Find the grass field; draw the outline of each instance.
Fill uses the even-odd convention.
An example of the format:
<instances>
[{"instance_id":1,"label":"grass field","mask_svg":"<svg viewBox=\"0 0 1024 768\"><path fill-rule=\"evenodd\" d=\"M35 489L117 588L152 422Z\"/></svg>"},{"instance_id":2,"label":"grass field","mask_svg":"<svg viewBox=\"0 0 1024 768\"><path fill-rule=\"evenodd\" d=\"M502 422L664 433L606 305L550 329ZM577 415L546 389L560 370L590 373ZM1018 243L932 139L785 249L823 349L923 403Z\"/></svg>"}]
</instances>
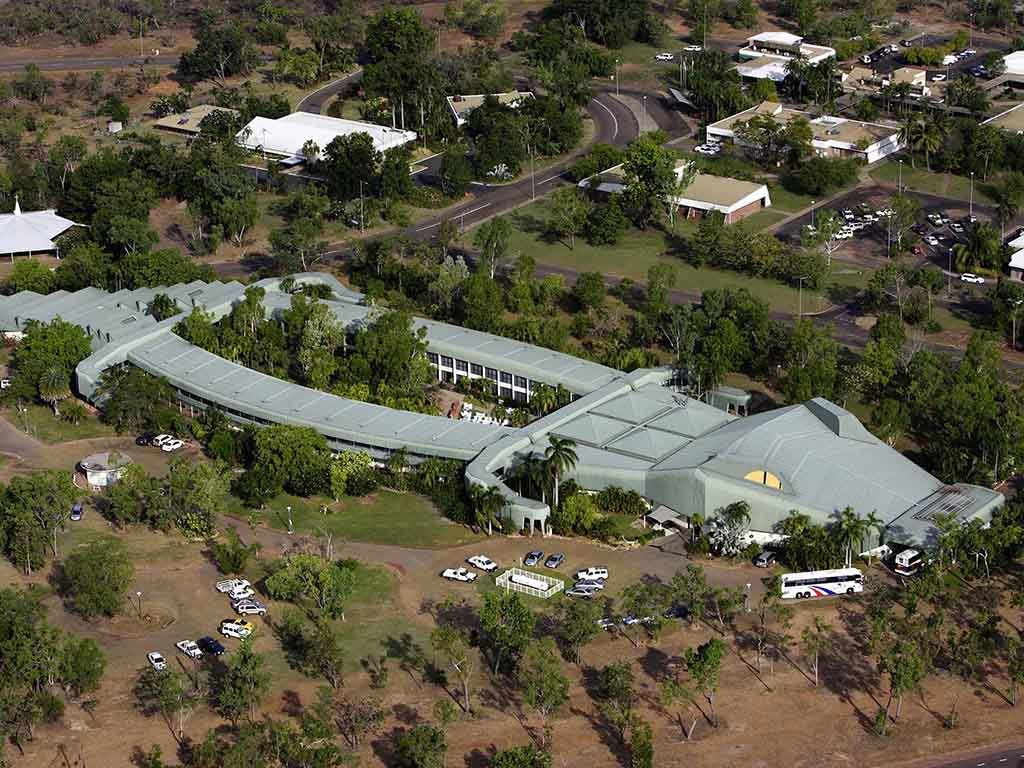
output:
<instances>
[{"instance_id":1,"label":"grass field","mask_svg":"<svg viewBox=\"0 0 1024 768\"><path fill-rule=\"evenodd\" d=\"M902 183L905 188L920 192L964 200L969 200L971 196L971 182L970 178L950 174L930 172L920 167L914 169L905 161L902 165ZM870 172L870 176L877 181L892 184L898 183L901 177L900 166L898 162L889 161L878 166ZM976 177L974 185L973 196L975 201L991 204L995 202L983 191L987 183L994 183L990 178L986 183Z\"/></svg>"},{"instance_id":2,"label":"grass field","mask_svg":"<svg viewBox=\"0 0 1024 768\"><path fill-rule=\"evenodd\" d=\"M628 277L636 281L645 281L649 267L661 263L671 264L677 271L677 289L689 292L701 292L711 289L744 287L775 310L796 313L799 303L798 290L773 280L752 277L738 273L708 268L695 268L667 252L671 246L668 236L659 230L629 230L616 246L594 247L577 237L574 249L559 241L552 242L545 234L548 212L545 204L541 202L524 207L509 215L512 231L509 251L530 254L540 264L582 272L595 271L609 276ZM803 301L805 312L826 308L827 302L820 294L804 290ZM677 235L693 232L697 224L691 221L678 224Z\"/></svg>"},{"instance_id":3,"label":"grass field","mask_svg":"<svg viewBox=\"0 0 1024 768\"><path fill-rule=\"evenodd\" d=\"M287 506L292 506L292 519L294 530L304 533L311 533L323 528L343 540L424 548L448 548L476 540L477 536L465 527L448 521L439 514L430 501L420 495L381 489L363 498L346 498L335 504L329 499L319 497L303 498L283 494L270 501L264 511L256 513L269 527L287 531ZM238 500L232 497L229 511L238 517L247 518L250 512L244 508ZM325 516L320 510L326 504L332 511Z\"/></svg>"},{"instance_id":4,"label":"grass field","mask_svg":"<svg viewBox=\"0 0 1024 768\"><path fill-rule=\"evenodd\" d=\"M30 404L22 412L12 408L7 411L8 419L19 429L45 443L52 444L84 439L116 436L114 429L100 422L96 416L89 415L76 425L55 418L49 406Z\"/></svg>"},{"instance_id":5,"label":"grass field","mask_svg":"<svg viewBox=\"0 0 1024 768\"><path fill-rule=\"evenodd\" d=\"M769 191L773 208L786 213L794 213L810 207L814 200L809 196L797 194L788 190L780 184L769 184Z\"/></svg>"}]
</instances>

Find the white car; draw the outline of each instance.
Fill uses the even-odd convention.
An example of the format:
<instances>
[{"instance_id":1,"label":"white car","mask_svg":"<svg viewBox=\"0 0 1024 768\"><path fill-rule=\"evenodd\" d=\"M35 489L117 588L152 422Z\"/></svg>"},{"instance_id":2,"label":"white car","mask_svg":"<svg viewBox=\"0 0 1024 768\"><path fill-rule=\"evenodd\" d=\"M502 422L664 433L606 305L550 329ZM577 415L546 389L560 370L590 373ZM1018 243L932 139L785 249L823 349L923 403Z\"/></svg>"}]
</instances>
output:
<instances>
[{"instance_id":1,"label":"white car","mask_svg":"<svg viewBox=\"0 0 1024 768\"><path fill-rule=\"evenodd\" d=\"M694 151L700 154L709 155L713 155L718 154L721 150L721 146L717 144L706 144L697 146Z\"/></svg>"},{"instance_id":2,"label":"white car","mask_svg":"<svg viewBox=\"0 0 1024 768\"><path fill-rule=\"evenodd\" d=\"M939 245L939 239L933 235L930 235L925 238L925 242L930 246L935 247Z\"/></svg>"},{"instance_id":3,"label":"white car","mask_svg":"<svg viewBox=\"0 0 1024 768\"><path fill-rule=\"evenodd\" d=\"M701 45L691 44L684 47L684 52L693 53L699 52L703 50Z\"/></svg>"},{"instance_id":4,"label":"white car","mask_svg":"<svg viewBox=\"0 0 1024 768\"><path fill-rule=\"evenodd\" d=\"M477 578L477 574L463 567L453 569L451 568L443 570L441 576L446 579L462 582L472 582Z\"/></svg>"},{"instance_id":5,"label":"white car","mask_svg":"<svg viewBox=\"0 0 1024 768\"><path fill-rule=\"evenodd\" d=\"M147 661L154 670L161 671L166 670L166 662L161 653L155 651L147 653Z\"/></svg>"},{"instance_id":6,"label":"white car","mask_svg":"<svg viewBox=\"0 0 1024 768\"><path fill-rule=\"evenodd\" d=\"M575 576L578 581L583 581L606 580L609 578L609 573L607 568L602 566L592 566L585 569L578 571Z\"/></svg>"},{"instance_id":7,"label":"white car","mask_svg":"<svg viewBox=\"0 0 1024 768\"><path fill-rule=\"evenodd\" d=\"M946 80L946 75L943 73L940 73L933 75L932 80L934 82L941 82Z\"/></svg>"},{"instance_id":8,"label":"white car","mask_svg":"<svg viewBox=\"0 0 1024 768\"><path fill-rule=\"evenodd\" d=\"M162 447L167 441L175 439L172 435L166 434L160 434L152 439L151 444L155 447Z\"/></svg>"},{"instance_id":9,"label":"white car","mask_svg":"<svg viewBox=\"0 0 1024 768\"><path fill-rule=\"evenodd\" d=\"M191 640L182 640L175 644L180 651L191 659L198 659L202 658L203 654L201 650L195 642Z\"/></svg>"},{"instance_id":10,"label":"white car","mask_svg":"<svg viewBox=\"0 0 1024 768\"><path fill-rule=\"evenodd\" d=\"M956 234L963 234L965 230L964 229L963 225L958 222L954 222L950 224L950 229Z\"/></svg>"},{"instance_id":11,"label":"white car","mask_svg":"<svg viewBox=\"0 0 1024 768\"><path fill-rule=\"evenodd\" d=\"M841 240L845 240L853 238L853 232L846 230L842 230L834 235L834 239Z\"/></svg>"},{"instance_id":12,"label":"white car","mask_svg":"<svg viewBox=\"0 0 1024 768\"><path fill-rule=\"evenodd\" d=\"M985 279L978 275L971 273L962 273L959 279L963 282L974 284L985 284Z\"/></svg>"},{"instance_id":13,"label":"white car","mask_svg":"<svg viewBox=\"0 0 1024 768\"><path fill-rule=\"evenodd\" d=\"M580 580L575 583L573 588L576 589L588 590L594 592L602 591L605 587L604 582L592 580Z\"/></svg>"},{"instance_id":14,"label":"white car","mask_svg":"<svg viewBox=\"0 0 1024 768\"><path fill-rule=\"evenodd\" d=\"M655 58L658 61L672 61L674 58L673 53L663 52L656 55Z\"/></svg>"},{"instance_id":15,"label":"white car","mask_svg":"<svg viewBox=\"0 0 1024 768\"><path fill-rule=\"evenodd\" d=\"M486 572L490 572L497 569L498 565L484 555L475 555L467 559L467 563L477 568Z\"/></svg>"},{"instance_id":16,"label":"white car","mask_svg":"<svg viewBox=\"0 0 1024 768\"><path fill-rule=\"evenodd\" d=\"M253 597L255 593L249 585L246 585L237 587L227 594L232 602L238 602Z\"/></svg>"},{"instance_id":17,"label":"white car","mask_svg":"<svg viewBox=\"0 0 1024 768\"><path fill-rule=\"evenodd\" d=\"M218 592L225 593L233 592L237 588L243 587L247 588L251 587L250 582L244 579L233 578L217 582L215 586Z\"/></svg>"},{"instance_id":18,"label":"white car","mask_svg":"<svg viewBox=\"0 0 1024 768\"><path fill-rule=\"evenodd\" d=\"M602 618L597 620L598 627L607 631L612 631L616 627L615 620L608 618Z\"/></svg>"},{"instance_id":19,"label":"white car","mask_svg":"<svg viewBox=\"0 0 1024 768\"><path fill-rule=\"evenodd\" d=\"M846 209L841 212L842 217L848 222L852 221L856 217L851 209Z\"/></svg>"},{"instance_id":20,"label":"white car","mask_svg":"<svg viewBox=\"0 0 1024 768\"><path fill-rule=\"evenodd\" d=\"M230 619L226 619L221 622L219 629L220 633L228 637L240 639L244 639L250 636L255 628L251 623L244 621L237 621Z\"/></svg>"},{"instance_id":21,"label":"white car","mask_svg":"<svg viewBox=\"0 0 1024 768\"><path fill-rule=\"evenodd\" d=\"M180 439L174 438L165 442L160 446L162 451L167 452L172 452L181 448L185 443Z\"/></svg>"},{"instance_id":22,"label":"white car","mask_svg":"<svg viewBox=\"0 0 1024 768\"><path fill-rule=\"evenodd\" d=\"M974 55L978 52L973 49L966 49L959 54L959 55L966 58Z\"/></svg>"}]
</instances>

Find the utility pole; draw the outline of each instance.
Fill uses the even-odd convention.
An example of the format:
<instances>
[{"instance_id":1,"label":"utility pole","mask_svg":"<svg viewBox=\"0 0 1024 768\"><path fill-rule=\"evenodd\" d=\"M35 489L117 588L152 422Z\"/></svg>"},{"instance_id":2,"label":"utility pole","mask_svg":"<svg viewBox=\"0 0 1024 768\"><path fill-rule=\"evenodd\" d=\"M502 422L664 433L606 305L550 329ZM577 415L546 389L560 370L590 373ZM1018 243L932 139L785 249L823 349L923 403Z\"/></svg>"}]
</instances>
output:
<instances>
[{"instance_id":1,"label":"utility pole","mask_svg":"<svg viewBox=\"0 0 1024 768\"><path fill-rule=\"evenodd\" d=\"M1024 299L1020 299L1010 302L1013 304L1012 319L1012 349L1016 351L1016 316L1019 308Z\"/></svg>"},{"instance_id":2,"label":"utility pole","mask_svg":"<svg viewBox=\"0 0 1024 768\"><path fill-rule=\"evenodd\" d=\"M810 276L801 276L797 278L799 286L798 289L798 321L802 319L802 287L803 281Z\"/></svg>"},{"instance_id":3,"label":"utility pole","mask_svg":"<svg viewBox=\"0 0 1024 768\"><path fill-rule=\"evenodd\" d=\"M645 94L642 98L642 109L641 134L646 130L646 124L647 114L646 105L647 97Z\"/></svg>"},{"instance_id":4,"label":"utility pole","mask_svg":"<svg viewBox=\"0 0 1024 768\"><path fill-rule=\"evenodd\" d=\"M535 164L535 154L532 144L529 148L530 152L531 166L531 200L535 201L536 197Z\"/></svg>"},{"instance_id":5,"label":"utility pole","mask_svg":"<svg viewBox=\"0 0 1024 768\"><path fill-rule=\"evenodd\" d=\"M365 234L364 215L364 204L363 189L364 181L360 179L359 183L360 187L360 229L361 235Z\"/></svg>"},{"instance_id":6,"label":"utility pole","mask_svg":"<svg viewBox=\"0 0 1024 768\"><path fill-rule=\"evenodd\" d=\"M616 96L619 97L619 69L620 61L617 57L615 60L615 76Z\"/></svg>"},{"instance_id":7,"label":"utility pole","mask_svg":"<svg viewBox=\"0 0 1024 768\"><path fill-rule=\"evenodd\" d=\"M969 218L973 221L973 202L974 180L975 173L972 170L970 173L970 189L969 212Z\"/></svg>"},{"instance_id":8,"label":"utility pole","mask_svg":"<svg viewBox=\"0 0 1024 768\"><path fill-rule=\"evenodd\" d=\"M898 163L899 165L898 186L897 190L897 194L902 194L902 172L903 160L899 159Z\"/></svg>"}]
</instances>

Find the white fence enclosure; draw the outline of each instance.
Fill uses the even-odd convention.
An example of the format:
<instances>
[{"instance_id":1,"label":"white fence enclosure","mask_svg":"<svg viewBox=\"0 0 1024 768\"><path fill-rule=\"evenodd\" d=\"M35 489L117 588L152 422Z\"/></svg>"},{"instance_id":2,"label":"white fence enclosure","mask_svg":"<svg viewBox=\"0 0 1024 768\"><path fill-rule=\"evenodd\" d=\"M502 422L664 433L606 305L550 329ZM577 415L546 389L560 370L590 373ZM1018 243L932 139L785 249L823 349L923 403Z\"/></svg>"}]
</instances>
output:
<instances>
[{"instance_id":1,"label":"white fence enclosure","mask_svg":"<svg viewBox=\"0 0 1024 768\"><path fill-rule=\"evenodd\" d=\"M562 580L544 575L530 572L516 568L511 568L499 576L495 581L498 587L508 590L512 590L536 597L547 598L563 590L565 585Z\"/></svg>"}]
</instances>

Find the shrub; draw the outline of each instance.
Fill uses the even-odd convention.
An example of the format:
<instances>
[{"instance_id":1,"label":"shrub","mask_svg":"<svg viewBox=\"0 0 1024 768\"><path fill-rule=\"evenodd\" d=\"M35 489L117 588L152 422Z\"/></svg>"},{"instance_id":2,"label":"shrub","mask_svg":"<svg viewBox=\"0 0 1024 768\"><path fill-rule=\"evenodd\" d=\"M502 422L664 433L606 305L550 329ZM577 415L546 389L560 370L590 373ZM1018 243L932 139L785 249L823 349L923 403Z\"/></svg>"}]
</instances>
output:
<instances>
[{"instance_id":1,"label":"shrub","mask_svg":"<svg viewBox=\"0 0 1024 768\"><path fill-rule=\"evenodd\" d=\"M648 508L641 495L634 490L626 490L617 486L609 486L596 495L596 504L604 512L614 514L621 514L639 517L647 513Z\"/></svg>"}]
</instances>

